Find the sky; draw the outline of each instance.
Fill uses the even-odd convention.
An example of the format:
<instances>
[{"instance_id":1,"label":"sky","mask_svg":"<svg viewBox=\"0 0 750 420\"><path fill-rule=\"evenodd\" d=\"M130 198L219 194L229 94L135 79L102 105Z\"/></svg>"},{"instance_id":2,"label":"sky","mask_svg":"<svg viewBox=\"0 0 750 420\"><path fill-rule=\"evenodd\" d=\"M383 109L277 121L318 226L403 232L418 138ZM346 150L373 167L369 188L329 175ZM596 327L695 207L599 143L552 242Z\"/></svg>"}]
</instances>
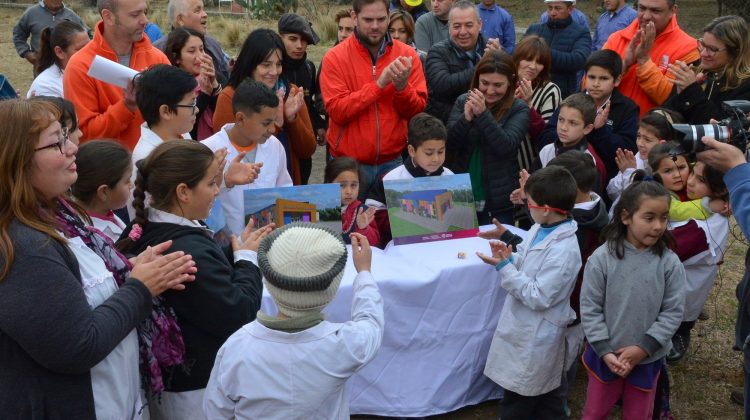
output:
<instances>
[{"instance_id":1,"label":"sky","mask_svg":"<svg viewBox=\"0 0 750 420\"><path fill-rule=\"evenodd\" d=\"M384 181L384 188L388 190L392 190L400 192L406 191L446 189L451 190L471 189L471 184L469 174L456 174L458 175L438 176L432 176L410 179Z\"/></svg>"},{"instance_id":2,"label":"sky","mask_svg":"<svg viewBox=\"0 0 750 420\"><path fill-rule=\"evenodd\" d=\"M315 184L290 187L284 187L260 189L249 189L244 191L245 214L252 214L273 204L277 198L281 198L289 200L305 202L316 204L318 209L341 207L340 188L339 184Z\"/></svg>"}]
</instances>

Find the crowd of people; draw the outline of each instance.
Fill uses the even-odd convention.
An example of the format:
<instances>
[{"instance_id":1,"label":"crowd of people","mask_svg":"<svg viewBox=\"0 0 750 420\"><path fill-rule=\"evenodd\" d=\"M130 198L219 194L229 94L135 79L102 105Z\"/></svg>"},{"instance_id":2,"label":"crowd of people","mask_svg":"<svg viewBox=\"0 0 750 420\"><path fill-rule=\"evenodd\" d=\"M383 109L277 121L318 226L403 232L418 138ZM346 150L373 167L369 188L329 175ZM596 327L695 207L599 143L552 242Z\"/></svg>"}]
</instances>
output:
<instances>
[{"instance_id":1,"label":"crowd of people","mask_svg":"<svg viewBox=\"0 0 750 420\"><path fill-rule=\"evenodd\" d=\"M605 419L620 400L624 419L670 418L668 363L681 362L723 259L732 214L746 233L749 170L743 150L709 137L690 143L674 124L714 124L729 117L748 127L750 117L727 108L724 101L750 99L750 32L742 16L720 16L707 23L697 40L679 27L676 0L604 0L605 10L592 28L573 0L537 0L544 14L517 39L513 13L490 0L430 0L359 0L335 15L338 39L316 68L306 49L322 41L307 18L290 12L279 17L277 28L252 30L234 58L209 33L203 0L168 0L168 33L148 22L146 0L97 0L100 21L91 30L59 0L43 0L26 11L12 32L17 53L32 64L35 78L25 98L0 102L0 319L0 406L5 414L22 418L178 419L261 418L349 418L345 381L377 355L385 327L384 303L371 272L371 247L385 247L391 238L383 181L468 173L479 225L493 226L479 234L489 245L475 256L493 267L506 294L483 372L503 390L499 411L502 419L569 418L568 398L580 364L588 376L583 419ZM325 183L340 184L342 233L308 223L255 226L244 219L244 190L309 183L313 152L326 146ZM745 355L745 416L750 419L750 303L747 273L740 286L736 345ZM350 322L330 323L321 312L337 293L349 257L356 270ZM88 75L96 55L138 71L124 89ZM204 220L219 215L232 235L227 246L217 242ZM260 310L264 288L279 308L275 317ZM508 224L527 230L525 238L512 234Z\"/></svg>"}]
</instances>

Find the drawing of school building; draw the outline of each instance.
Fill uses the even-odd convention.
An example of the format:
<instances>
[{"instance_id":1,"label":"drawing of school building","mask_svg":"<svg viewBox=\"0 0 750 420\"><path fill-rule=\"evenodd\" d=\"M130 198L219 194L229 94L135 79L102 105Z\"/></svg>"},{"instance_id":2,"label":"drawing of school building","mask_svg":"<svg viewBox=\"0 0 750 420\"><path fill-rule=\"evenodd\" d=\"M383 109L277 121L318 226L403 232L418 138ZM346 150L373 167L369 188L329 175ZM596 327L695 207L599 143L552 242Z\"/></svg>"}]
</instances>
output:
<instances>
[{"instance_id":1,"label":"drawing of school building","mask_svg":"<svg viewBox=\"0 0 750 420\"><path fill-rule=\"evenodd\" d=\"M262 227L274 222L278 228L286 224L298 221L316 223L318 222L318 214L316 205L310 203L277 198L274 203L251 214L245 215L245 222L253 221L255 227Z\"/></svg>"},{"instance_id":2,"label":"drawing of school building","mask_svg":"<svg viewBox=\"0 0 750 420\"><path fill-rule=\"evenodd\" d=\"M453 207L453 196L452 192L445 189L433 190L417 191L406 194L401 197L401 209L403 212L410 213L423 217L434 219L441 222L446 211Z\"/></svg>"}]
</instances>

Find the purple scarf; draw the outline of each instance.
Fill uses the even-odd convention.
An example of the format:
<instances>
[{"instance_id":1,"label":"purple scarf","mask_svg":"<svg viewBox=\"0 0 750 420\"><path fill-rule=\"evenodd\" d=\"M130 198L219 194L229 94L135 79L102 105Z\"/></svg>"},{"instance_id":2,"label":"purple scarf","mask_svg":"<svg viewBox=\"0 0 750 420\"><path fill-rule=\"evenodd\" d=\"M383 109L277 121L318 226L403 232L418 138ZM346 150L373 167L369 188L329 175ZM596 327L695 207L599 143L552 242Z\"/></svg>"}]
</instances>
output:
<instances>
[{"instance_id":1,"label":"purple scarf","mask_svg":"<svg viewBox=\"0 0 750 420\"><path fill-rule=\"evenodd\" d=\"M141 369L145 388L152 393L158 394L165 390L161 368L183 364L185 357L185 347L181 332L176 320L176 316L172 308L167 305L161 296L152 297L152 311L150 317L146 319L138 326L139 346ZM68 238L78 237L94 252L101 258L107 268L112 274L118 286L122 285L128 278L132 265L128 259L115 248L114 244L108 236L92 226L87 226L68 202L60 197L58 209L55 213L58 227Z\"/></svg>"}]
</instances>

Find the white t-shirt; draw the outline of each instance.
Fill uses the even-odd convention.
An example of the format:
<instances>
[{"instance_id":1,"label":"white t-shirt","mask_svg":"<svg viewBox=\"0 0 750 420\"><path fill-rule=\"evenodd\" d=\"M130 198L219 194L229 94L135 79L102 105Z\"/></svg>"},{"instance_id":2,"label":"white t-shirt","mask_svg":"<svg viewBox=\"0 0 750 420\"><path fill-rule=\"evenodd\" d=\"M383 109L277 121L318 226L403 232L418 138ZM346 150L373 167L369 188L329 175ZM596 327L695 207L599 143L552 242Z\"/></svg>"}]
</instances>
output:
<instances>
[{"instance_id":1,"label":"white t-shirt","mask_svg":"<svg viewBox=\"0 0 750 420\"><path fill-rule=\"evenodd\" d=\"M55 64L53 64L38 75L33 81L27 93L27 98L34 96L43 96L64 97L63 90L63 73L59 66Z\"/></svg>"}]
</instances>

